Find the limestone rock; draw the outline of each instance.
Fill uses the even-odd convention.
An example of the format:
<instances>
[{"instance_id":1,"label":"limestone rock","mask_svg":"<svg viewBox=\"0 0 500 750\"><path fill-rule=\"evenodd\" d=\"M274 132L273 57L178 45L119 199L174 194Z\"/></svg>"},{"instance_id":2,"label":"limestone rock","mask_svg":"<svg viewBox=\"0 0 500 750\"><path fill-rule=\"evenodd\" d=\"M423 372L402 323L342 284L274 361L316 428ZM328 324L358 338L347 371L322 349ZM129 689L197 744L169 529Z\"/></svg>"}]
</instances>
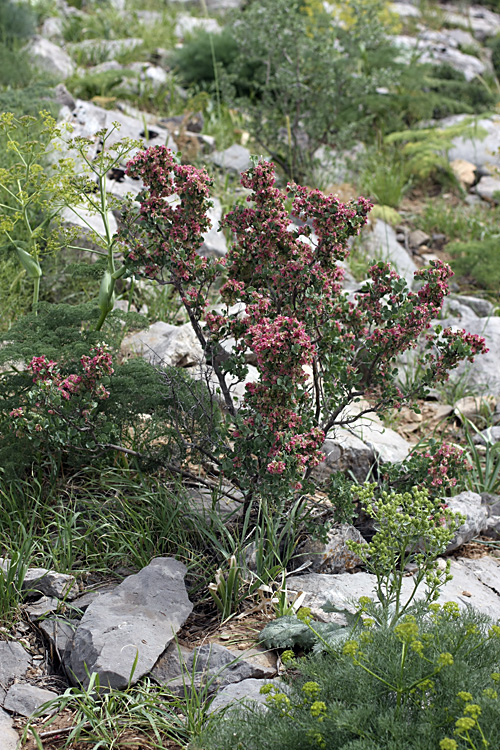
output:
<instances>
[{"instance_id":1,"label":"limestone rock","mask_svg":"<svg viewBox=\"0 0 500 750\"><path fill-rule=\"evenodd\" d=\"M14 729L11 717L2 709L0 707L0 736L2 739L2 750L17 750L20 737L15 729Z\"/></svg>"},{"instance_id":2,"label":"limestone rock","mask_svg":"<svg viewBox=\"0 0 500 750\"><path fill-rule=\"evenodd\" d=\"M462 421L467 419L475 423L482 419L485 413L492 412L495 410L495 399L491 397L467 396L458 400L455 404L454 412L457 417Z\"/></svg>"},{"instance_id":3,"label":"limestone rock","mask_svg":"<svg viewBox=\"0 0 500 750\"><path fill-rule=\"evenodd\" d=\"M465 522L457 531L455 536L446 549L447 552L453 551L462 545L470 541L477 536L486 528L487 524L488 515L486 507L482 504L482 500L479 494L469 491L465 491L457 495L447 501L450 510L454 512L459 512L466 516Z\"/></svg>"},{"instance_id":4,"label":"limestone rock","mask_svg":"<svg viewBox=\"0 0 500 750\"><path fill-rule=\"evenodd\" d=\"M364 539L360 533L354 526L347 524L341 524L329 530L326 542L319 540L308 539L298 550L297 557L301 565L309 562L310 564L307 568L308 572L313 572L335 574L344 573L360 565L362 560L345 545L348 540L364 543Z\"/></svg>"},{"instance_id":5,"label":"limestone rock","mask_svg":"<svg viewBox=\"0 0 500 750\"><path fill-rule=\"evenodd\" d=\"M39 626L41 631L45 633L50 643L52 649L61 661L65 655L71 645L76 628L78 624L78 620L69 620L61 618L50 618L50 617L41 621Z\"/></svg>"},{"instance_id":6,"label":"limestone rock","mask_svg":"<svg viewBox=\"0 0 500 750\"><path fill-rule=\"evenodd\" d=\"M463 305L470 307L477 316L486 318L490 316L494 313L495 307L490 301L481 298L468 295L453 295L450 297L459 301Z\"/></svg>"},{"instance_id":7,"label":"limestone rock","mask_svg":"<svg viewBox=\"0 0 500 750\"><path fill-rule=\"evenodd\" d=\"M179 39L191 34L196 31L201 30L212 34L216 34L222 30L217 20L210 18L201 18L195 17L189 14L178 14L175 29L175 34Z\"/></svg>"},{"instance_id":8,"label":"limestone rock","mask_svg":"<svg viewBox=\"0 0 500 750\"><path fill-rule=\"evenodd\" d=\"M131 678L134 683L149 672L192 611L192 605L188 598L184 584L186 567L178 561L170 558L157 558L139 572L128 577L110 593L97 598L87 609L75 633L69 663L69 670L76 682L88 684L87 673L98 672L102 685L120 689L126 687ZM135 662L135 672L131 674Z\"/></svg>"},{"instance_id":9,"label":"limestone rock","mask_svg":"<svg viewBox=\"0 0 500 750\"><path fill-rule=\"evenodd\" d=\"M79 592L74 576L60 573L42 568L31 568L27 570L22 586L23 591L27 591L31 594L35 592L43 594L49 597L55 597L59 599L63 599L70 600L75 598Z\"/></svg>"},{"instance_id":10,"label":"limestone rock","mask_svg":"<svg viewBox=\"0 0 500 750\"><path fill-rule=\"evenodd\" d=\"M390 225L378 218L374 223L372 232L363 234L363 245L369 255L374 261L380 259L390 262L399 275L405 278L410 288L412 287L415 273L417 267L405 248L397 241L395 231Z\"/></svg>"},{"instance_id":11,"label":"limestone rock","mask_svg":"<svg viewBox=\"0 0 500 750\"><path fill-rule=\"evenodd\" d=\"M40 36L34 36L30 41L26 49L27 54L33 64L46 73L55 77L60 80L64 80L73 74L75 70L75 65L68 53L60 47L47 39Z\"/></svg>"},{"instance_id":12,"label":"limestone rock","mask_svg":"<svg viewBox=\"0 0 500 750\"><path fill-rule=\"evenodd\" d=\"M109 60L121 55L142 45L144 41L140 38L126 38L122 39L87 39L79 42L71 43L68 47L73 54L81 55L82 53L92 60Z\"/></svg>"},{"instance_id":13,"label":"limestone rock","mask_svg":"<svg viewBox=\"0 0 500 750\"><path fill-rule=\"evenodd\" d=\"M266 696L260 693L260 688L271 682L276 683L278 680L260 679L249 678L238 683L230 684L218 693L208 709L208 713L213 713L229 704L244 703L248 702L260 704L265 704Z\"/></svg>"},{"instance_id":14,"label":"limestone rock","mask_svg":"<svg viewBox=\"0 0 500 750\"><path fill-rule=\"evenodd\" d=\"M228 171L236 172L238 175L251 167L250 155L250 151L246 148L238 144L234 144L223 151L216 151L211 157L213 162L218 166Z\"/></svg>"},{"instance_id":15,"label":"limestone rock","mask_svg":"<svg viewBox=\"0 0 500 750\"><path fill-rule=\"evenodd\" d=\"M203 358L202 348L190 323L178 326L158 321L145 330L128 335L123 340L121 349L123 354L131 354L141 356L153 364L160 364L183 367L189 367L199 364Z\"/></svg>"},{"instance_id":16,"label":"limestone rock","mask_svg":"<svg viewBox=\"0 0 500 750\"><path fill-rule=\"evenodd\" d=\"M199 252L201 255L221 257L227 253L227 243L223 232L219 230L219 223L222 218L222 207L219 198L213 198L213 207L207 212L212 225L210 229L205 233L203 245Z\"/></svg>"},{"instance_id":17,"label":"limestone rock","mask_svg":"<svg viewBox=\"0 0 500 750\"><path fill-rule=\"evenodd\" d=\"M467 321L466 330L470 333L477 334L484 338L489 351L477 357L473 363L463 362L450 374L450 380L463 379L471 386L475 386L484 395L500 395L500 370L498 366L500 359L500 318L496 317L480 318ZM455 326L456 321L452 320L440 321L444 327L448 325Z\"/></svg>"},{"instance_id":18,"label":"limestone rock","mask_svg":"<svg viewBox=\"0 0 500 750\"><path fill-rule=\"evenodd\" d=\"M25 605L24 610L28 615L32 621L36 621L56 611L62 605L58 598L44 596L34 602L33 604Z\"/></svg>"},{"instance_id":19,"label":"limestone rock","mask_svg":"<svg viewBox=\"0 0 500 750\"><path fill-rule=\"evenodd\" d=\"M217 643L208 643L196 648L186 656L182 655L183 665L179 664L180 668L175 678L164 681L169 690L176 695L183 695L185 690L190 688L192 682L194 688L200 689L203 685L209 694L223 689L228 685L252 678L257 679L274 676L276 670L251 659L246 659L243 653L238 654ZM162 676L172 672L176 665L171 659L171 655L167 654L166 664L162 657L152 670L151 675L157 682L164 683Z\"/></svg>"},{"instance_id":20,"label":"limestone rock","mask_svg":"<svg viewBox=\"0 0 500 750\"><path fill-rule=\"evenodd\" d=\"M41 707L43 704L55 699L58 693L40 688L27 683L16 683L10 687L4 701L4 707L6 711L28 717Z\"/></svg>"},{"instance_id":21,"label":"limestone rock","mask_svg":"<svg viewBox=\"0 0 500 750\"><path fill-rule=\"evenodd\" d=\"M473 435L472 439L474 444L481 445L494 444L500 442L500 427L498 424L497 426L493 426L483 430L480 432Z\"/></svg>"},{"instance_id":22,"label":"limestone rock","mask_svg":"<svg viewBox=\"0 0 500 750\"><path fill-rule=\"evenodd\" d=\"M482 176L475 188L476 193L483 199L496 204L500 203L500 179L492 176Z\"/></svg>"},{"instance_id":23,"label":"limestone rock","mask_svg":"<svg viewBox=\"0 0 500 750\"><path fill-rule=\"evenodd\" d=\"M31 658L20 643L13 641L0 641L0 704L2 703L7 688L13 680L22 679L31 665Z\"/></svg>"},{"instance_id":24,"label":"limestone rock","mask_svg":"<svg viewBox=\"0 0 500 750\"><path fill-rule=\"evenodd\" d=\"M443 603L454 600L463 608L470 605L496 619L500 618L500 562L491 557L486 556L477 560L461 559L451 559L451 573L454 578L442 588L438 602ZM291 592L303 591L307 594L303 605L310 607L315 611L322 611L324 621L338 621L338 613L325 613L321 608L324 603L329 602L341 609L345 608L354 613L358 607L357 602L361 596L375 597L376 576L365 572L353 574L328 575L316 573L288 578L287 585ZM412 576L403 578L402 595L402 603L406 602L414 589ZM425 588L423 584L417 591L417 599L424 596Z\"/></svg>"},{"instance_id":25,"label":"limestone rock","mask_svg":"<svg viewBox=\"0 0 500 750\"><path fill-rule=\"evenodd\" d=\"M500 115L493 115L488 118L483 117L477 120L475 128L471 135L458 136L454 138L452 147L447 154L451 162L457 159L465 160L475 165L477 169L483 172L492 170L500 165L500 154L498 150L500 146ZM459 123L470 116L468 115L454 115L439 121L439 127L444 128Z\"/></svg>"},{"instance_id":26,"label":"limestone rock","mask_svg":"<svg viewBox=\"0 0 500 750\"><path fill-rule=\"evenodd\" d=\"M451 5L445 12L445 21L449 24L455 26L460 26L471 31L475 38L481 42L490 37L500 33L500 15L488 9L481 5L472 5L460 12L455 6Z\"/></svg>"},{"instance_id":27,"label":"limestone rock","mask_svg":"<svg viewBox=\"0 0 500 750\"><path fill-rule=\"evenodd\" d=\"M362 440L345 429L341 428L335 431L335 436L325 440L322 449L326 459L314 469L314 475L319 479L325 479L332 473L338 471L351 471L357 481L363 482L374 462L374 453Z\"/></svg>"}]
</instances>

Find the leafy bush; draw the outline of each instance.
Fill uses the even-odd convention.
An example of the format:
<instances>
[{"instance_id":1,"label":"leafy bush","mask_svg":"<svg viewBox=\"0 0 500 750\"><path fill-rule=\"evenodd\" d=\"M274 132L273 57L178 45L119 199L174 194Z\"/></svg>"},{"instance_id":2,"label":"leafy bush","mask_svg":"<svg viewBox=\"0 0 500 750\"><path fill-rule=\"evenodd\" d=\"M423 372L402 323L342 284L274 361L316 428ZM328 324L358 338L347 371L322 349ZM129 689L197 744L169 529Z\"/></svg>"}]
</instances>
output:
<instances>
[{"instance_id":1,"label":"leafy bush","mask_svg":"<svg viewBox=\"0 0 500 750\"><path fill-rule=\"evenodd\" d=\"M240 54L238 44L231 29L226 27L219 33L211 34L203 30L196 32L184 43L182 47L174 51L172 58L173 64L177 69L183 82L188 85L197 85L203 88L211 87L215 80L214 57L217 65L223 68L231 78L238 94L246 94L255 89L255 79L261 69L262 64L258 62L250 63L246 65L238 65L238 73L235 69L235 64Z\"/></svg>"},{"instance_id":2,"label":"leafy bush","mask_svg":"<svg viewBox=\"0 0 500 750\"><path fill-rule=\"evenodd\" d=\"M480 240L465 242L458 241L448 244L446 248L451 257L451 264L457 276L467 283L474 287L497 294L500 283L500 260L498 252L498 237L491 237Z\"/></svg>"},{"instance_id":3,"label":"leafy bush","mask_svg":"<svg viewBox=\"0 0 500 750\"><path fill-rule=\"evenodd\" d=\"M330 647L328 653L297 660L285 653L285 660L291 669L290 678L280 685L266 685L266 711L234 707L203 735L195 746L207 750L315 750L322 747L331 750L429 750L454 750L467 747L495 747L500 730L500 705L498 695L500 655L500 628L484 616L470 609L461 613L456 604L450 603L443 606L433 605L431 615L422 612L416 617L408 617L393 629L374 628L371 622L352 632L350 639ZM469 744L468 737L477 744Z\"/></svg>"},{"instance_id":4,"label":"leafy bush","mask_svg":"<svg viewBox=\"0 0 500 750\"><path fill-rule=\"evenodd\" d=\"M94 305L48 305L42 302L37 313L21 317L5 335L0 360L6 369L0 377L0 461L5 470L20 476L36 459L40 465L52 462L57 473L63 463L76 468L89 463L100 464L104 457L119 453L126 455L139 466L150 470L186 459L187 435L196 434L199 449L212 447L220 414L204 383L195 381L181 370L174 368L157 369L143 360L134 359L112 367L109 354L107 371L94 378L90 377L87 364L102 346L103 339L114 344L113 326L118 334L123 321L121 312L110 317L106 335L90 330L96 310ZM25 371L22 363L32 363ZM135 317L125 315L131 324Z\"/></svg>"},{"instance_id":5,"label":"leafy bush","mask_svg":"<svg viewBox=\"0 0 500 750\"><path fill-rule=\"evenodd\" d=\"M257 0L246 7L232 29L238 48L238 56L232 64L227 79L238 82L246 78L249 68L255 71L248 96L235 96L237 105L248 115L248 127L258 143L268 150L274 160L293 178L302 177L312 164L314 152L323 141L341 147L356 138L368 135L375 120L370 97L377 96L376 89L388 82L395 54L384 32L385 28L380 19L380 10L385 4L376 0L351 0L347 5L350 12L350 22L346 28L332 23L332 17L319 6L311 18L299 0L290 3L285 0Z\"/></svg>"},{"instance_id":6,"label":"leafy bush","mask_svg":"<svg viewBox=\"0 0 500 750\"><path fill-rule=\"evenodd\" d=\"M233 231L234 244L223 262L197 255L207 223L209 177L204 171L177 164L170 150L155 146L137 155L127 166L129 175L143 178L145 188L139 197L141 207L127 212L121 234L126 265L132 273L175 287L215 377L227 413L220 438L221 454L212 454L212 459L245 494L247 508L256 496L277 502L309 492L312 469L324 459L321 449L326 433L345 423L344 408L365 393L373 400L369 410L380 411L414 397L416 392L404 394L396 383L392 363L401 351L414 347L421 333L428 334L423 355L423 388L444 379L459 360L485 348L479 337L435 328L429 339L427 323L439 313L450 270L439 263L417 274L424 284L418 293L409 292L405 282L383 262L370 269L372 282L361 289L354 306L341 291L342 270L336 264L347 256L346 242L364 224L370 205L363 197L345 205L316 191L289 185L293 213L302 223L289 231L289 211L284 194L274 187L274 168L262 162L243 175L242 184L253 191L253 207L236 206L221 223ZM221 313L206 313L208 290L221 279L224 269L228 277L220 292L224 306ZM260 381L248 384L241 405L232 396L234 384L245 380L250 360L257 366ZM244 316L229 310L236 302L246 304ZM318 243L310 244L311 226L311 221ZM175 193L181 202L174 206L168 198ZM231 338L235 341L231 349L222 345Z\"/></svg>"}]
</instances>

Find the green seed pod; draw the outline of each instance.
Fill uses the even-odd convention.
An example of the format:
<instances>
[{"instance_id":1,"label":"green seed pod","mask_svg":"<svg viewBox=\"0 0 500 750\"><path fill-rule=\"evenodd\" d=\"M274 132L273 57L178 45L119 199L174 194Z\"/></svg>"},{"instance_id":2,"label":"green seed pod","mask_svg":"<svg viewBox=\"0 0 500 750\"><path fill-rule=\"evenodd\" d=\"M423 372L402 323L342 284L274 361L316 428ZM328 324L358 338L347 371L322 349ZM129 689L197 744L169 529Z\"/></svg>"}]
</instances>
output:
<instances>
[{"instance_id":1,"label":"green seed pod","mask_svg":"<svg viewBox=\"0 0 500 750\"><path fill-rule=\"evenodd\" d=\"M28 276L33 279L42 277L42 272L38 261L29 253L17 244L16 244L15 248L19 259Z\"/></svg>"},{"instance_id":2,"label":"green seed pod","mask_svg":"<svg viewBox=\"0 0 500 750\"><path fill-rule=\"evenodd\" d=\"M112 310L114 306L114 293L115 281L109 271L106 271L101 281L98 302L101 313L106 314Z\"/></svg>"}]
</instances>

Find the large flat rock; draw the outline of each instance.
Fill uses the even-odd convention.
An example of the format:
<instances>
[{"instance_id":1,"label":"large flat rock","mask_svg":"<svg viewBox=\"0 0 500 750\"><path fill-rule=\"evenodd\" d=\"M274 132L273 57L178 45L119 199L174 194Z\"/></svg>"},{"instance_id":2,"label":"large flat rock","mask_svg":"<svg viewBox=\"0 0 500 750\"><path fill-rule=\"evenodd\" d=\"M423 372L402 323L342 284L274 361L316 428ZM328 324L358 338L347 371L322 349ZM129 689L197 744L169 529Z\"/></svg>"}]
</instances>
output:
<instances>
[{"instance_id":1,"label":"large flat rock","mask_svg":"<svg viewBox=\"0 0 500 750\"><path fill-rule=\"evenodd\" d=\"M488 555L479 559L451 559L451 573L454 578L442 588L438 602L443 603L454 600L463 608L469 605L494 618L500 618L500 562ZM314 573L301 576L290 577L287 581L288 592L306 592L306 597L303 604L309 607L325 621L338 621L338 613L325 613L321 608L327 601L342 609L345 608L354 613L357 609L357 602L361 596L375 597L376 576L366 572L351 574L347 573L336 575ZM402 601L406 602L414 589L412 576L403 578ZM423 584L417 592L416 598L422 598L426 592Z\"/></svg>"},{"instance_id":2,"label":"large flat rock","mask_svg":"<svg viewBox=\"0 0 500 750\"><path fill-rule=\"evenodd\" d=\"M130 681L134 683L151 670L158 659L192 611L192 605L188 598L184 583L186 567L177 560L169 558L157 558L136 574L128 577L110 593L100 596L89 605L75 633L68 666L75 682L88 685L90 673L98 672L101 685L119 689L126 687Z\"/></svg>"}]
</instances>

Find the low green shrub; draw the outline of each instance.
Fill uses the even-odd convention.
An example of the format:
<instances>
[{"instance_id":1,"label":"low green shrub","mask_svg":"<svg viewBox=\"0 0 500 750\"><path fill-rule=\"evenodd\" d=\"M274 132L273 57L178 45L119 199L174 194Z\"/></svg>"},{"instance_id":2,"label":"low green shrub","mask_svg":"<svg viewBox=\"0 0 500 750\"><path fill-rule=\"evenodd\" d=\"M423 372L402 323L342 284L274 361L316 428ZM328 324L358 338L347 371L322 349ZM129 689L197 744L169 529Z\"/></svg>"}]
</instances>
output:
<instances>
[{"instance_id":1,"label":"low green shrub","mask_svg":"<svg viewBox=\"0 0 500 750\"><path fill-rule=\"evenodd\" d=\"M457 241L449 244L446 249L451 257L451 265L458 278L473 287L486 290L497 295L500 284L500 259L498 251L499 238L494 236L480 240L474 240L465 242Z\"/></svg>"},{"instance_id":2,"label":"low green shrub","mask_svg":"<svg viewBox=\"0 0 500 750\"><path fill-rule=\"evenodd\" d=\"M392 629L376 628L369 619L345 641L329 647L328 653L295 660L289 651L282 655L290 670L281 685L269 685L262 689L267 694L265 711L258 708L234 708L205 732L194 747L212 750L314 750L318 748L333 750L446 750L479 747L495 748L500 730L500 704L498 696L500 653L500 628L487 617L470 609L461 612L455 603L432 605L431 612L408 617Z\"/></svg>"}]
</instances>

